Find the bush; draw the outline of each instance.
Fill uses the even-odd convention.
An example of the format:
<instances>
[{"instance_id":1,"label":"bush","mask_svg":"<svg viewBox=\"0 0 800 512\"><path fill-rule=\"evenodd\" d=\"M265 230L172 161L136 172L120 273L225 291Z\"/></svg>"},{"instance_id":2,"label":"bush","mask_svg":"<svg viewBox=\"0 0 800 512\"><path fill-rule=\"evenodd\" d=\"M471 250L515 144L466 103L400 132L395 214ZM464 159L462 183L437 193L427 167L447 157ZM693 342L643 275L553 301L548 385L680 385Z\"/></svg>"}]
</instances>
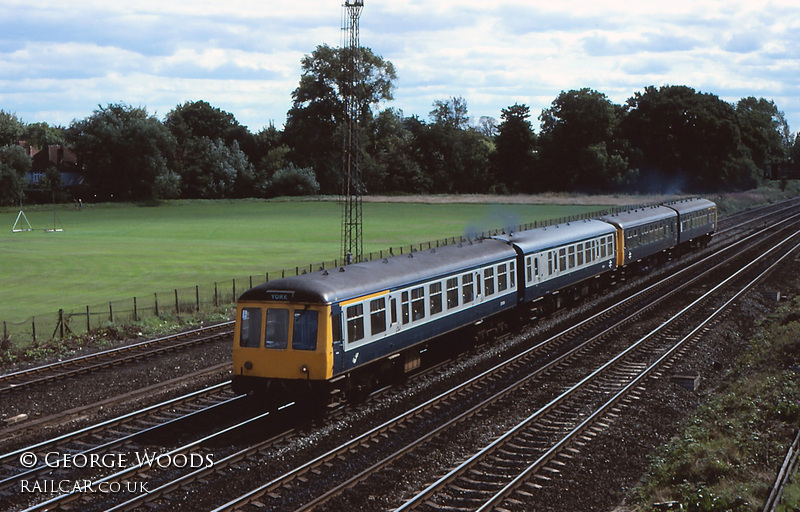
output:
<instances>
[{"instance_id":1,"label":"bush","mask_svg":"<svg viewBox=\"0 0 800 512\"><path fill-rule=\"evenodd\" d=\"M318 194L320 190L320 186L312 168L296 168L292 163L289 166L281 169L275 173L270 181L269 190L271 196L291 196L314 195Z\"/></svg>"}]
</instances>

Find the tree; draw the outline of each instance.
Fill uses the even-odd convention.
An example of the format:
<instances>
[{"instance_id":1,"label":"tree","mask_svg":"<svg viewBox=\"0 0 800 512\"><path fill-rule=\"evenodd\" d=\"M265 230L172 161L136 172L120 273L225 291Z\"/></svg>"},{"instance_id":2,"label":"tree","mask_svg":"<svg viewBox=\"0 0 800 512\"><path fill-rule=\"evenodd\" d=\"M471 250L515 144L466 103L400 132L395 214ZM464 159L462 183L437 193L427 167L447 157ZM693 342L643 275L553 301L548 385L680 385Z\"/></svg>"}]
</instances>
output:
<instances>
[{"instance_id":1,"label":"tree","mask_svg":"<svg viewBox=\"0 0 800 512\"><path fill-rule=\"evenodd\" d=\"M547 188L558 190L608 190L621 186L627 179L627 163L622 151L624 144L618 137L618 127L622 112L621 108L615 105L602 93L586 88L561 93L552 103L551 107L543 111L540 117L542 123L539 141L543 178Z\"/></svg>"},{"instance_id":2,"label":"tree","mask_svg":"<svg viewBox=\"0 0 800 512\"><path fill-rule=\"evenodd\" d=\"M494 176L506 192L533 192L537 190L536 181L533 175L535 166L536 136L528 119L530 115L530 108L525 105L516 104L506 109L501 109L501 122L497 129L497 135L494 139L495 149L491 156L491 162Z\"/></svg>"},{"instance_id":3,"label":"tree","mask_svg":"<svg viewBox=\"0 0 800 512\"><path fill-rule=\"evenodd\" d=\"M291 159L296 166L303 168L310 167L314 170L324 193L339 193L342 162L342 145L346 111L345 100L349 79L345 72L344 60L346 56L344 50L321 45L310 55L306 55L301 62L303 72L298 86L292 94L293 104L287 115L287 120L284 131L284 140L292 150ZM396 74L393 64L374 54L367 48L358 48L360 65L358 69L356 96L360 106L360 126L367 126L373 115L373 109L382 101L391 100Z\"/></svg>"},{"instance_id":4,"label":"tree","mask_svg":"<svg viewBox=\"0 0 800 512\"><path fill-rule=\"evenodd\" d=\"M221 139L212 140L205 136L188 138L183 148L184 158L179 171L181 179L181 196L187 198L200 198L209 199L230 198L239 195L250 195L253 178L253 169L246 156L239 148L236 140L228 148Z\"/></svg>"},{"instance_id":5,"label":"tree","mask_svg":"<svg viewBox=\"0 0 800 512\"><path fill-rule=\"evenodd\" d=\"M42 122L25 125L21 138L31 145L40 149L47 145L64 145L66 142L66 129L62 127L52 127L44 122Z\"/></svg>"},{"instance_id":6,"label":"tree","mask_svg":"<svg viewBox=\"0 0 800 512\"><path fill-rule=\"evenodd\" d=\"M467 104L466 100L462 97L452 97L447 100L437 100L433 102L434 109L430 113L430 117L433 123L446 128L463 130L469 126L469 120Z\"/></svg>"},{"instance_id":7,"label":"tree","mask_svg":"<svg viewBox=\"0 0 800 512\"><path fill-rule=\"evenodd\" d=\"M632 145L631 165L640 169L646 189L661 191L679 190L700 192L709 190L750 188L756 184L754 176L757 172L752 161L744 155L736 112L732 106L712 94L701 94L686 86L665 86L658 89L650 86L627 101L623 127L625 135Z\"/></svg>"},{"instance_id":8,"label":"tree","mask_svg":"<svg viewBox=\"0 0 800 512\"><path fill-rule=\"evenodd\" d=\"M126 200L144 200L174 197L177 192L177 176L168 168L168 162L175 157L176 139L165 126L142 107L133 107L123 104L110 104L106 107L99 107L92 116L80 121L74 121L68 130L68 138L74 146L75 151L84 168L89 192L101 199Z\"/></svg>"},{"instance_id":9,"label":"tree","mask_svg":"<svg viewBox=\"0 0 800 512\"><path fill-rule=\"evenodd\" d=\"M452 98L448 100L437 100L431 113L432 125L418 125L415 135L418 146L420 167L425 175L431 180L433 192L444 193L477 193L486 192L490 186L489 157L492 147L490 139L468 126L467 102L462 98Z\"/></svg>"},{"instance_id":10,"label":"tree","mask_svg":"<svg viewBox=\"0 0 800 512\"><path fill-rule=\"evenodd\" d=\"M0 109L0 146L7 146L16 145L21 138L24 130L24 123L22 123L14 113L7 113Z\"/></svg>"},{"instance_id":11,"label":"tree","mask_svg":"<svg viewBox=\"0 0 800 512\"><path fill-rule=\"evenodd\" d=\"M789 130L783 112L779 111L774 102L761 98L747 97L739 101L736 106L736 111L743 144L748 149L750 156L757 167L763 171L766 167L773 164L782 163L787 159L790 147Z\"/></svg>"},{"instance_id":12,"label":"tree","mask_svg":"<svg viewBox=\"0 0 800 512\"><path fill-rule=\"evenodd\" d=\"M18 204L24 197L24 192L26 183L25 178L27 173L31 168L31 158L26 154L24 149L20 146L15 146L7 145L0 147L0 205L6 206Z\"/></svg>"},{"instance_id":13,"label":"tree","mask_svg":"<svg viewBox=\"0 0 800 512\"><path fill-rule=\"evenodd\" d=\"M400 111L386 109L378 114L373 121L364 145L365 153L362 168L362 176L366 189L373 193L389 193L394 192L423 193L430 190L430 180L423 174L419 164L415 157L418 153L414 134L409 128Z\"/></svg>"}]
</instances>

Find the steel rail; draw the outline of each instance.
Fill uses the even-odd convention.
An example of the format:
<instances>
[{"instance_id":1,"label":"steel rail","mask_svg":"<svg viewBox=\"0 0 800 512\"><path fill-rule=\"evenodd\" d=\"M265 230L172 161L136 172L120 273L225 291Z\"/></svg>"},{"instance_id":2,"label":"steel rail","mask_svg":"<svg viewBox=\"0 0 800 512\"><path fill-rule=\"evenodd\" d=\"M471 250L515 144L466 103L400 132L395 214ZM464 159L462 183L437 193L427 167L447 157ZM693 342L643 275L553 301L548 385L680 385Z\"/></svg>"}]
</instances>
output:
<instances>
[{"instance_id":1,"label":"steel rail","mask_svg":"<svg viewBox=\"0 0 800 512\"><path fill-rule=\"evenodd\" d=\"M716 292L730 281L799 234L795 233L788 237L782 242L749 263L684 308L602 366L584 378L562 394L529 416L458 466L399 507L394 512L406 512L419 506L434 495L441 489L474 466L478 462L507 442L524 429L571 396L613 365ZM644 379L671 357L682 346L785 258L800 246L798 243L779 259L762 272L710 315L616 394L543 454L533 463L481 506L477 511L484 512L497 505L520 485L529 479L531 475L542 467L573 440L615 405Z\"/></svg>"},{"instance_id":2,"label":"steel rail","mask_svg":"<svg viewBox=\"0 0 800 512\"><path fill-rule=\"evenodd\" d=\"M604 310L572 326L563 332L553 336L504 362L493 367L446 392L441 394L414 408L358 436L350 441L303 465L217 508L213 512L220 512L224 510L232 510L280 486L281 482L293 480L317 466L332 459L341 453L345 453L353 448L386 431L396 424L401 423L444 400L449 396L455 396L480 381L494 374L549 344L555 339L568 333L577 330L605 314ZM715 254L708 256L665 278L662 282L669 281L718 255L745 243L750 239L790 220L786 219L772 226L763 229L741 240L722 249ZM620 303L626 303L654 289L662 283L656 283L634 294ZM793 218L800 217L797 213Z\"/></svg>"}]
</instances>

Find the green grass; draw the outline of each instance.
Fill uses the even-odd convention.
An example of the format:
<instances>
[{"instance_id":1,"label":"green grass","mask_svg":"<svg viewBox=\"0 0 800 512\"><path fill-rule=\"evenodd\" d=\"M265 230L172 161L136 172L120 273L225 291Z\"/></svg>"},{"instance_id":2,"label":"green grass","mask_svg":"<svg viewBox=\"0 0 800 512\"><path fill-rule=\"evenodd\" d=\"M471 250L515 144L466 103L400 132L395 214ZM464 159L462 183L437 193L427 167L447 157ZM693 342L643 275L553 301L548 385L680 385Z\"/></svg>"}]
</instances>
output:
<instances>
[{"instance_id":1,"label":"green grass","mask_svg":"<svg viewBox=\"0 0 800 512\"><path fill-rule=\"evenodd\" d=\"M79 212L70 205L60 205L55 210L64 232L45 233L45 227L53 224L53 207L24 208L34 232L11 233L19 209L0 210L0 281L3 291L0 301L0 320L19 324L33 315L52 315L60 308L71 311L119 300L171 292L175 288L211 285L215 282L338 258L340 239L340 206L334 201L173 201L154 207L115 204L87 205ZM496 228L598 210L599 206L530 205L363 203L364 251L370 252Z\"/></svg>"}]
</instances>

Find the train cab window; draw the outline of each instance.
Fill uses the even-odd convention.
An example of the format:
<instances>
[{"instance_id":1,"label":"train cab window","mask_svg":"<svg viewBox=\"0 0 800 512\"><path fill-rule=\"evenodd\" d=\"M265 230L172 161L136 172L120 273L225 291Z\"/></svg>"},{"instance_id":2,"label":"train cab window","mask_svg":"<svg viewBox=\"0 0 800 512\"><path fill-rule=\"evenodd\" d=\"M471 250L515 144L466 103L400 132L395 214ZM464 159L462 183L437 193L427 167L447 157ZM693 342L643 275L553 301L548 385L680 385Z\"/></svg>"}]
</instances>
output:
<instances>
[{"instance_id":1,"label":"train cab window","mask_svg":"<svg viewBox=\"0 0 800 512\"><path fill-rule=\"evenodd\" d=\"M371 334L375 335L385 331L386 329L386 302L384 297L370 301L370 318Z\"/></svg>"},{"instance_id":2,"label":"train cab window","mask_svg":"<svg viewBox=\"0 0 800 512\"><path fill-rule=\"evenodd\" d=\"M409 296L409 292L405 291L401 295L402 324L408 324L410 321Z\"/></svg>"},{"instance_id":3,"label":"train cab window","mask_svg":"<svg viewBox=\"0 0 800 512\"><path fill-rule=\"evenodd\" d=\"M484 270L484 295L487 296L494 294L494 268L488 268Z\"/></svg>"},{"instance_id":4,"label":"train cab window","mask_svg":"<svg viewBox=\"0 0 800 512\"><path fill-rule=\"evenodd\" d=\"M260 346L260 340L262 320L262 310L259 308L243 308L241 312L240 327L240 338L239 343L241 347L256 348Z\"/></svg>"},{"instance_id":5,"label":"train cab window","mask_svg":"<svg viewBox=\"0 0 800 512\"><path fill-rule=\"evenodd\" d=\"M434 315L441 312L443 310L442 283L434 283L429 286L430 308L430 314Z\"/></svg>"},{"instance_id":6,"label":"train cab window","mask_svg":"<svg viewBox=\"0 0 800 512\"><path fill-rule=\"evenodd\" d=\"M424 295L424 287L420 287L411 290L411 299L412 321L416 321L425 318Z\"/></svg>"},{"instance_id":7,"label":"train cab window","mask_svg":"<svg viewBox=\"0 0 800 512\"><path fill-rule=\"evenodd\" d=\"M294 310L294 321L292 339L292 348L295 350L316 350L317 346L318 318L320 312L313 310Z\"/></svg>"},{"instance_id":8,"label":"train cab window","mask_svg":"<svg viewBox=\"0 0 800 512\"><path fill-rule=\"evenodd\" d=\"M347 341L351 343L360 340L364 338L364 321L363 304L356 304L347 308Z\"/></svg>"},{"instance_id":9,"label":"train cab window","mask_svg":"<svg viewBox=\"0 0 800 512\"><path fill-rule=\"evenodd\" d=\"M446 281L447 293L446 291L447 308L450 309L457 307L459 305L458 296L458 278L451 278Z\"/></svg>"},{"instance_id":10,"label":"train cab window","mask_svg":"<svg viewBox=\"0 0 800 512\"><path fill-rule=\"evenodd\" d=\"M462 277L462 303L466 304L473 301L474 297L473 276L472 274L464 274Z\"/></svg>"},{"instance_id":11,"label":"train cab window","mask_svg":"<svg viewBox=\"0 0 800 512\"><path fill-rule=\"evenodd\" d=\"M497 281L497 286L498 292L505 291L508 287L508 278L507 265L503 264L498 266Z\"/></svg>"},{"instance_id":12,"label":"train cab window","mask_svg":"<svg viewBox=\"0 0 800 512\"><path fill-rule=\"evenodd\" d=\"M289 319L290 310L281 308L268 308L266 311L266 325L264 343L266 348L277 349L286 349L288 341Z\"/></svg>"}]
</instances>

